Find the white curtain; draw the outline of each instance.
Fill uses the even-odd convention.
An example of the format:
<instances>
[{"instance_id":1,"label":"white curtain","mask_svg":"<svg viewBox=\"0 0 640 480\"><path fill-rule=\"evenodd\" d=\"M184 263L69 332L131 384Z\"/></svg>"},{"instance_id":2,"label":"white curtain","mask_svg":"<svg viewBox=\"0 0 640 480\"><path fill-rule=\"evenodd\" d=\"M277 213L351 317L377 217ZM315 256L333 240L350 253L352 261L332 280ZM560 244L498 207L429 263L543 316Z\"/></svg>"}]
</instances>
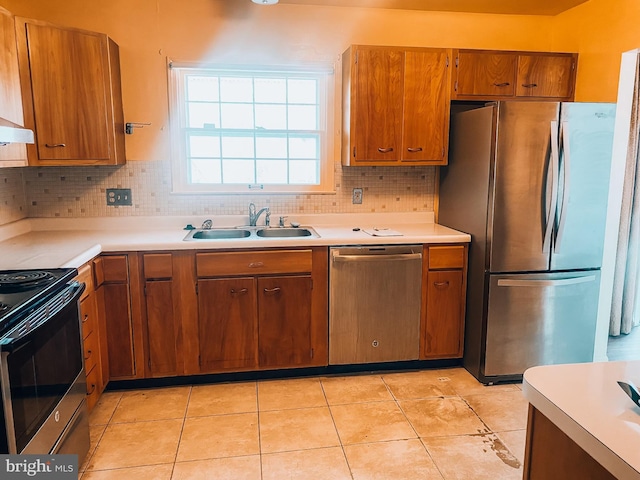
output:
<instances>
[{"instance_id":1,"label":"white curtain","mask_svg":"<svg viewBox=\"0 0 640 480\"><path fill-rule=\"evenodd\" d=\"M640 220L640 165L639 152L640 130L640 103L639 90L640 76L636 67L636 76L631 117L631 126L629 134L623 191L613 289L609 334L613 336L629 333L633 327L640 323Z\"/></svg>"}]
</instances>

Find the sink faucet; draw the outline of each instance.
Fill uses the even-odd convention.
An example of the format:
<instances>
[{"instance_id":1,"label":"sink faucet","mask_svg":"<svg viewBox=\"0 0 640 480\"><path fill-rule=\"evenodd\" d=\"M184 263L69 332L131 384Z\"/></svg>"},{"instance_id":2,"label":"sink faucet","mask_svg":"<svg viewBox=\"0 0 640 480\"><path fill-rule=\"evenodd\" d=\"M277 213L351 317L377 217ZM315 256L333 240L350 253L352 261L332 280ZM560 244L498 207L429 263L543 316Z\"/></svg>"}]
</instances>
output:
<instances>
[{"instance_id":1,"label":"sink faucet","mask_svg":"<svg viewBox=\"0 0 640 480\"><path fill-rule=\"evenodd\" d=\"M201 229L211 229L213 225L213 223L211 219L208 219L204 221L201 227Z\"/></svg>"},{"instance_id":2,"label":"sink faucet","mask_svg":"<svg viewBox=\"0 0 640 480\"><path fill-rule=\"evenodd\" d=\"M259 218L262 213L266 211L266 225L269 226L269 222L270 212L269 207L265 207L256 212L256 207L254 203L249 203L249 226L256 226Z\"/></svg>"}]
</instances>

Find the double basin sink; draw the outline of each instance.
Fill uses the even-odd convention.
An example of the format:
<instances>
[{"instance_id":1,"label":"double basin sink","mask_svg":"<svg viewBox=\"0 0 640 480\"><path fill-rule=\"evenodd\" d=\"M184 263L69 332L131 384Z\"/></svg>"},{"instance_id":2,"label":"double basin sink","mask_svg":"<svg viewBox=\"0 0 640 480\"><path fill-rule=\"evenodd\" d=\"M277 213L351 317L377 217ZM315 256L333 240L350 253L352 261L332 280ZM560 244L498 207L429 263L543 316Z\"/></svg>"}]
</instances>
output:
<instances>
[{"instance_id":1,"label":"double basin sink","mask_svg":"<svg viewBox=\"0 0 640 480\"><path fill-rule=\"evenodd\" d=\"M269 238L287 238L308 237L317 238L320 236L310 227L237 227L235 228L225 228L195 229L190 231L184 239L184 241L211 240L219 240L240 239L252 237L253 239L260 238L268 239Z\"/></svg>"}]
</instances>

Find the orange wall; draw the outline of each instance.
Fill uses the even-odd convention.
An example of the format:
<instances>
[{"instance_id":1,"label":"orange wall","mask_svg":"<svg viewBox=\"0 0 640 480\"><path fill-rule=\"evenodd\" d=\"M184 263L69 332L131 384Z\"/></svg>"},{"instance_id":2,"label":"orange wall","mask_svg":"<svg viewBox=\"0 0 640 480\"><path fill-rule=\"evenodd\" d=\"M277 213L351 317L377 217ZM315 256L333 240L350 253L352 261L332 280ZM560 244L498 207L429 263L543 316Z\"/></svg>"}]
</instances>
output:
<instances>
[{"instance_id":1,"label":"orange wall","mask_svg":"<svg viewBox=\"0 0 640 480\"><path fill-rule=\"evenodd\" d=\"M333 61L352 43L391 45L538 50L552 50L552 17L492 15L292 5L260 6L245 0L0 0L0 4L17 15L47 20L61 25L88 29L108 34L120 45L125 121L152 122L152 126L138 130L131 136L127 136L127 160L151 160L168 157L166 58L188 61L206 60L230 63L312 61Z\"/></svg>"},{"instance_id":2,"label":"orange wall","mask_svg":"<svg viewBox=\"0 0 640 480\"><path fill-rule=\"evenodd\" d=\"M601 101L616 102L621 54L626 51L640 47L640 2L636 0L591 0L553 18L553 34L552 45L554 49L562 51L577 51L579 55L576 94L576 101Z\"/></svg>"}]
</instances>

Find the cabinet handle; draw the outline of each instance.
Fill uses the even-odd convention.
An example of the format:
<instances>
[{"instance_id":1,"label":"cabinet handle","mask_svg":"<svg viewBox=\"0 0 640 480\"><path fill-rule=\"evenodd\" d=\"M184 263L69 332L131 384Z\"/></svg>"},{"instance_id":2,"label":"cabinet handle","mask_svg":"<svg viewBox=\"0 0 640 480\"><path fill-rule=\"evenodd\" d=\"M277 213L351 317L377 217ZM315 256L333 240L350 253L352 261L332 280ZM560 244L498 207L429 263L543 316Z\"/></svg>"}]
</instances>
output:
<instances>
[{"instance_id":1,"label":"cabinet handle","mask_svg":"<svg viewBox=\"0 0 640 480\"><path fill-rule=\"evenodd\" d=\"M92 352L93 351L89 350L87 351L88 355L85 356L84 359L87 360L91 357Z\"/></svg>"},{"instance_id":2,"label":"cabinet handle","mask_svg":"<svg viewBox=\"0 0 640 480\"><path fill-rule=\"evenodd\" d=\"M233 296L241 294L246 294L248 293L248 289L246 288L244 288L238 291L234 289L231 289L230 294Z\"/></svg>"},{"instance_id":3,"label":"cabinet handle","mask_svg":"<svg viewBox=\"0 0 640 480\"><path fill-rule=\"evenodd\" d=\"M87 392L87 394L85 395L90 396L94 392L96 388L96 384L92 384L91 386L91 388L92 386L91 391Z\"/></svg>"},{"instance_id":4,"label":"cabinet handle","mask_svg":"<svg viewBox=\"0 0 640 480\"><path fill-rule=\"evenodd\" d=\"M280 291L282 289L279 287L274 287L276 288L268 289L266 288L263 290L265 294L270 294L275 293Z\"/></svg>"},{"instance_id":5,"label":"cabinet handle","mask_svg":"<svg viewBox=\"0 0 640 480\"><path fill-rule=\"evenodd\" d=\"M264 266L264 263L262 262L252 262L248 264L249 268L259 268Z\"/></svg>"},{"instance_id":6,"label":"cabinet handle","mask_svg":"<svg viewBox=\"0 0 640 480\"><path fill-rule=\"evenodd\" d=\"M445 281L443 282L434 282L434 286L437 288L448 287L449 285L449 281Z\"/></svg>"},{"instance_id":7,"label":"cabinet handle","mask_svg":"<svg viewBox=\"0 0 640 480\"><path fill-rule=\"evenodd\" d=\"M416 148L407 148L407 151L410 152L420 152L424 149L422 147L418 147Z\"/></svg>"},{"instance_id":8,"label":"cabinet handle","mask_svg":"<svg viewBox=\"0 0 640 480\"><path fill-rule=\"evenodd\" d=\"M531 83L529 84L522 84L522 87L527 88L534 88L538 86L536 83Z\"/></svg>"},{"instance_id":9,"label":"cabinet handle","mask_svg":"<svg viewBox=\"0 0 640 480\"><path fill-rule=\"evenodd\" d=\"M394 149L392 147L390 148L383 148L379 147L378 150L381 153L386 153L393 152Z\"/></svg>"},{"instance_id":10,"label":"cabinet handle","mask_svg":"<svg viewBox=\"0 0 640 480\"><path fill-rule=\"evenodd\" d=\"M493 86L498 87L505 87L510 85L510 82L496 83L494 81Z\"/></svg>"},{"instance_id":11,"label":"cabinet handle","mask_svg":"<svg viewBox=\"0 0 640 480\"><path fill-rule=\"evenodd\" d=\"M83 316L82 323L86 323L89 317L89 316L90 315L86 314Z\"/></svg>"},{"instance_id":12,"label":"cabinet handle","mask_svg":"<svg viewBox=\"0 0 640 480\"><path fill-rule=\"evenodd\" d=\"M50 144L46 143L45 146L45 147L49 148L66 147L66 144L62 143L56 144Z\"/></svg>"}]
</instances>

